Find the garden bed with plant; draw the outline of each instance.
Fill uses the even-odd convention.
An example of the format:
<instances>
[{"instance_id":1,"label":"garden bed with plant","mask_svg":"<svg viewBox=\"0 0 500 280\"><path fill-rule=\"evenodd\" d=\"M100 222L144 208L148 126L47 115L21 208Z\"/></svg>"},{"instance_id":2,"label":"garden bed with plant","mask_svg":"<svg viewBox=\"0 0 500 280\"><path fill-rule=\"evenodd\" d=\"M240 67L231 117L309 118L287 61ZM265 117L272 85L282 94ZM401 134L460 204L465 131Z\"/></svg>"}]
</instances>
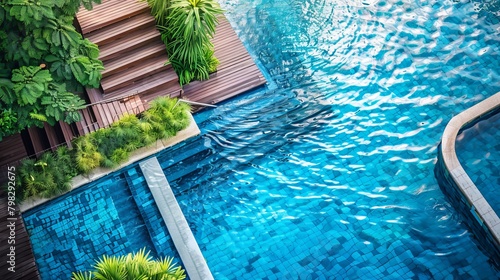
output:
<instances>
[{"instance_id":1,"label":"garden bed with plant","mask_svg":"<svg viewBox=\"0 0 500 280\"><path fill-rule=\"evenodd\" d=\"M113 168L128 160L131 152L154 143L158 140L170 138L190 125L190 105L167 97L159 97L151 102L150 108L138 116L132 115L124 115L121 119L114 123L108 128L103 128L74 140L74 148L60 147L55 152L46 152L37 159L23 159L18 169L19 173L16 192L16 200L22 201L32 197L51 198L70 190L72 177L82 174L86 174L98 167Z\"/></svg>"},{"instance_id":2,"label":"garden bed with plant","mask_svg":"<svg viewBox=\"0 0 500 280\"><path fill-rule=\"evenodd\" d=\"M216 25L218 24L217 16L224 12L216 0L145 0L151 8L151 13L155 18L162 39L165 44L167 53L169 57L167 64L171 64L175 70L179 78L179 82L181 86L187 84L193 80L205 80L209 78L209 74L215 72L220 61L214 56L214 46L211 40L215 34Z\"/></svg>"}]
</instances>

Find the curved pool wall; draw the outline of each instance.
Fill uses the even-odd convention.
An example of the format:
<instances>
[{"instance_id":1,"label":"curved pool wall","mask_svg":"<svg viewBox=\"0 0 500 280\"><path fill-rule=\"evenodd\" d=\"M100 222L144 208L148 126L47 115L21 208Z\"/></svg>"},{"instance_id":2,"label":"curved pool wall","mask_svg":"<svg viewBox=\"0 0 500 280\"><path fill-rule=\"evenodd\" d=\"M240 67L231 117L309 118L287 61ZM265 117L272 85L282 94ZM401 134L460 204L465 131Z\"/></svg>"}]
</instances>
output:
<instances>
[{"instance_id":1,"label":"curved pool wall","mask_svg":"<svg viewBox=\"0 0 500 280\"><path fill-rule=\"evenodd\" d=\"M483 101L464 111L451 119L444 131L439 150L438 162L435 169L435 174L442 189L448 196L454 205L466 219L467 225L471 228L475 235L475 239L481 246L484 250L488 252L496 266L500 269L500 220L497 214L463 168L458 159L455 148L457 135L464 130L474 125L480 121L488 118L500 112L500 93L498 93ZM497 196L500 195L500 191L497 191Z\"/></svg>"},{"instance_id":2,"label":"curved pool wall","mask_svg":"<svg viewBox=\"0 0 500 280\"><path fill-rule=\"evenodd\" d=\"M500 114L497 113L480 121L474 125L462 131L457 137L456 146L456 150L459 161L468 175L496 213L500 213L500 197L499 193L500 179Z\"/></svg>"}]
</instances>

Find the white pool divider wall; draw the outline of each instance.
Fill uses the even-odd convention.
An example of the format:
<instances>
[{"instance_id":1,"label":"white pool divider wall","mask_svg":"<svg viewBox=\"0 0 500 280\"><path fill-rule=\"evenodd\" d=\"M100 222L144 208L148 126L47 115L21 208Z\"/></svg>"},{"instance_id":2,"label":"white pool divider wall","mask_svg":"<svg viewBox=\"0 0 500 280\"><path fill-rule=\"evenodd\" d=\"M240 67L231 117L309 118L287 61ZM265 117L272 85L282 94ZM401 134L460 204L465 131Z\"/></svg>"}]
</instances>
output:
<instances>
[{"instance_id":1,"label":"white pool divider wall","mask_svg":"<svg viewBox=\"0 0 500 280\"><path fill-rule=\"evenodd\" d=\"M197 280L209 280L214 279L204 258L199 247L179 206L171 188L166 178L156 157L153 157L144 161L139 164L151 192L158 208L166 224L171 237L184 265L184 267L190 279Z\"/></svg>"}]
</instances>

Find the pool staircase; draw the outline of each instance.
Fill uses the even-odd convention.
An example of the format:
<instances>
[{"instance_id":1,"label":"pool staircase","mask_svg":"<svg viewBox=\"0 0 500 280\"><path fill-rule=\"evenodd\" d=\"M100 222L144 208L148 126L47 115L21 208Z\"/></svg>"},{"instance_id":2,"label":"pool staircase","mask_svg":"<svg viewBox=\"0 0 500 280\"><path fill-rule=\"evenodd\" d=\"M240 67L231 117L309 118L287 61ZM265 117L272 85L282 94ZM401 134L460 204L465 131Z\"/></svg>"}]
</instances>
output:
<instances>
[{"instance_id":1,"label":"pool staircase","mask_svg":"<svg viewBox=\"0 0 500 280\"><path fill-rule=\"evenodd\" d=\"M180 257L176 254L175 247L173 243L162 218L157 208L155 207L153 198L146 181L140 169L137 165L124 172L127 183L140 213L145 224L155 250L156 250L158 256L164 257L167 256L171 256L180 263Z\"/></svg>"},{"instance_id":2,"label":"pool staircase","mask_svg":"<svg viewBox=\"0 0 500 280\"><path fill-rule=\"evenodd\" d=\"M246 101L238 106L238 112L232 117L232 112L228 112L225 116L228 121L223 127L217 127L208 119L198 122L199 127L203 127L205 132L203 136L197 136L172 147L168 148L157 156L174 192L179 195L188 191L203 189L211 185L221 183L225 180L224 176L229 176L233 171L229 170L219 178L212 178L210 174L212 170L221 166L232 164L231 161L238 160L241 166L246 166L258 162L260 158L265 157L268 151L278 148L289 143L288 136L276 137L276 135L263 133L254 135L251 139L247 140L248 136L244 135L242 131L254 130L259 131L266 130L273 131L276 122L279 126L285 123L292 128L295 137L299 137L301 133L308 132L300 127L304 121L317 115L325 113L324 107L306 107L300 106L290 107L290 102L288 96L275 96L273 102L269 102L268 98L260 96ZM252 122L253 119L261 119L260 114L268 114L272 116L266 123L258 121ZM224 134L224 138L218 135L219 131ZM256 153L250 152L253 147ZM307 118L299 117L305 114ZM240 152L245 149L244 153Z\"/></svg>"},{"instance_id":3,"label":"pool staircase","mask_svg":"<svg viewBox=\"0 0 500 280\"><path fill-rule=\"evenodd\" d=\"M144 215L139 211L141 206L137 201L131 203L130 200L134 200L135 194L133 196L132 188L115 188L109 194L115 206L120 221L125 234L131 244L137 244L138 248L130 248L135 251L139 250L145 246L149 248L151 244L144 244L144 240L143 236L147 236L149 231L149 227L145 229L144 225L138 225L136 221L143 221L147 224L148 220L144 219ZM122 178L117 178L117 180L126 180ZM152 255L157 255L155 251ZM155 240L153 240L153 244L155 244Z\"/></svg>"}]
</instances>

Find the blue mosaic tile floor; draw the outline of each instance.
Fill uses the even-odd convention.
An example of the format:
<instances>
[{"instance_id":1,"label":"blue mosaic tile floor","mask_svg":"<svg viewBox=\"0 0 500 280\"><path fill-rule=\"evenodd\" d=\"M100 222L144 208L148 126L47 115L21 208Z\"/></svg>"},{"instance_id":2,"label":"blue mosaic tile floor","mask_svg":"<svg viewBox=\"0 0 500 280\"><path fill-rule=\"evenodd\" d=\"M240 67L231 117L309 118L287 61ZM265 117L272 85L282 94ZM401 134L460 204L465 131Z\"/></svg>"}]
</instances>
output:
<instances>
[{"instance_id":1,"label":"blue mosaic tile floor","mask_svg":"<svg viewBox=\"0 0 500 280\"><path fill-rule=\"evenodd\" d=\"M497 114L487 119L479 122L474 126L463 131L457 138L456 147L457 155L462 166L472 180L493 209L500 215L500 128L500 114Z\"/></svg>"},{"instance_id":2,"label":"blue mosaic tile floor","mask_svg":"<svg viewBox=\"0 0 500 280\"><path fill-rule=\"evenodd\" d=\"M137 170L137 166L127 169L126 174L117 173L75 190L55 200L32 209L23 214L24 220L32 242L36 261L43 279L69 279L72 272L83 270L90 270L94 261L104 255L122 255L137 251L145 247L152 257L175 256L175 262L181 263L179 257L175 251L166 226L154 202L142 175Z\"/></svg>"}]
</instances>

